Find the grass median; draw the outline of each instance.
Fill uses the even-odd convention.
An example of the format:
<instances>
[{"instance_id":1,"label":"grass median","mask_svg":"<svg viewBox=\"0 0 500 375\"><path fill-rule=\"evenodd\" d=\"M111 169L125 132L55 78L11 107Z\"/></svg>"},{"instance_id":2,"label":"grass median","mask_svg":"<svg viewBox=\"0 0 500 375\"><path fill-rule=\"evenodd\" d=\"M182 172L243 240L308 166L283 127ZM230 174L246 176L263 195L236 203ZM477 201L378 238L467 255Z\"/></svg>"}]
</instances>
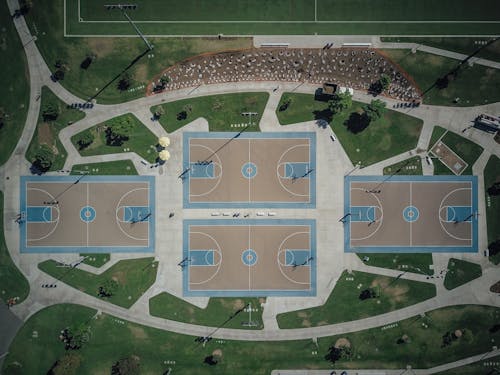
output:
<instances>
[{"instance_id":1,"label":"grass median","mask_svg":"<svg viewBox=\"0 0 500 375\"><path fill-rule=\"evenodd\" d=\"M48 260L38 264L38 268L44 272L64 283L69 285L85 293L97 298L98 294L99 288L104 286L109 289L111 296L102 299L122 307L128 308L134 304L140 297L155 281L156 277L158 262L154 261L154 258L140 258L120 261L111 267L102 274L98 275L75 268L61 267L55 260Z\"/></svg>"},{"instance_id":2,"label":"grass median","mask_svg":"<svg viewBox=\"0 0 500 375\"><path fill-rule=\"evenodd\" d=\"M412 149L416 147L423 124L422 120L388 109L382 117L370 123L367 128L356 134L350 131L345 124L351 114L355 112L361 113L363 103L353 101L352 107L333 116L329 110L327 102L316 100L314 95L306 94L284 93L276 111L280 124L284 125L307 121L321 120L328 121L331 127L353 164L361 162L362 168ZM290 99L290 103L285 110L279 110L283 103Z\"/></svg>"},{"instance_id":3,"label":"grass median","mask_svg":"<svg viewBox=\"0 0 500 375\"><path fill-rule=\"evenodd\" d=\"M327 300L322 306L295 311L279 314L277 318L280 328L299 328L319 326L362 319L385 313L418 303L436 296L436 290L434 284L390 277L357 271L350 273L344 271L339 278L333 290ZM373 298L361 299L362 291L369 289L374 292Z\"/></svg>"},{"instance_id":4,"label":"grass median","mask_svg":"<svg viewBox=\"0 0 500 375\"><path fill-rule=\"evenodd\" d=\"M11 346L3 364L3 374L28 374L45 373L67 353L58 337L64 327L84 325L90 327L90 340L81 349L71 352L79 357L78 365L70 368L79 374L102 374L111 372L111 368L119 359L134 356L139 360L141 373L150 374L161 374L170 371L185 374L268 374L275 369L323 369L331 371L332 367L351 369L373 368L406 369L408 365L412 368L428 368L490 351L493 343L500 341L500 331L491 331L500 317L499 308L484 306L454 306L435 310L384 326L336 336L318 337L315 343L312 339L279 341L237 341L215 338L204 345L195 342L195 337L151 328L102 313L97 316L95 310L76 305L54 305L32 315L18 333ZM350 344L351 356L336 361L334 365L325 359L329 348L339 341ZM457 330L463 333L460 337L443 346L444 337ZM213 355L218 359L217 365L209 365L204 360Z\"/></svg>"}]
</instances>

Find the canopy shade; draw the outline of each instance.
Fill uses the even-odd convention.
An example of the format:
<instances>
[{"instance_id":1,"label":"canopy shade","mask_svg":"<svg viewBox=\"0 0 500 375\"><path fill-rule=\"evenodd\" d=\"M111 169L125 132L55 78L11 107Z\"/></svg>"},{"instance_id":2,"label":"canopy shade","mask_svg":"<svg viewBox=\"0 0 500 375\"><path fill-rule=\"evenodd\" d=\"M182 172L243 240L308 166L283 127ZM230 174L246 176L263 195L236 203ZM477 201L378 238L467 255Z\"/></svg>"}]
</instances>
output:
<instances>
[{"instance_id":1,"label":"canopy shade","mask_svg":"<svg viewBox=\"0 0 500 375\"><path fill-rule=\"evenodd\" d=\"M159 158L164 161L166 161L170 159L170 153L166 150L162 150L159 154Z\"/></svg>"},{"instance_id":2,"label":"canopy shade","mask_svg":"<svg viewBox=\"0 0 500 375\"><path fill-rule=\"evenodd\" d=\"M158 141L158 144L163 147L166 147L170 145L170 139L168 137L164 136L162 137L160 137Z\"/></svg>"}]
</instances>

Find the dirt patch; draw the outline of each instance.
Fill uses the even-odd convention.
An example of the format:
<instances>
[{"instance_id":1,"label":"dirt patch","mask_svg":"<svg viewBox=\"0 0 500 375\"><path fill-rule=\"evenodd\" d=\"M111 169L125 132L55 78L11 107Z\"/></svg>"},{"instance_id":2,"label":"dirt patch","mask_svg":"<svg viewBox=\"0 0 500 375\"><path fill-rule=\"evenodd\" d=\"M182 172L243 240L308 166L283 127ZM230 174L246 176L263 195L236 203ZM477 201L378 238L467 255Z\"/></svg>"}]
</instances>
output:
<instances>
[{"instance_id":1,"label":"dirt patch","mask_svg":"<svg viewBox=\"0 0 500 375\"><path fill-rule=\"evenodd\" d=\"M38 143L41 144L45 144L52 147L54 143L54 139L50 125L47 123L43 123L39 125L38 132Z\"/></svg>"},{"instance_id":2,"label":"dirt patch","mask_svg":"<svg viewBox=\"0 0 500 375\"><path fill-rule=\"evenodd\" d=\"M147 65L143 64L138 66L134 74L134 79L137 81L142 82L146 82L148 79L149 78L148 73L149 71Z\"/></svg>"},{"instance_id":3,"label":"dirt patch","mask_svg":"<svg viewBox=\"0 0 500 375\"><path fill-rule=\"evenodd\" d=\"M87 38L87 44L91 52L97 55L97 58L105 57L112 53L114 49L114 42L112 38Z\"/></svg>"},{"instance_id":4,"label":"dirt patch","mask_svg":"<svg viewBox=\"0 0 500 375\"><path fill-rule=\"evenodd\" d=\"M346 338L343 337L338 339L337 340L334 345L335 348L345 347L350 349L351 345L350 341Z\"/></svg>"},{"instance_id":5,"label":"dirt patch","mask_svg":"<svg viewBox=\"0 0 500 375\"><path fill-rule=\"evenodd\" d=\"M321 321L317 323L317 327L318 326L328 325L330 323L327 321Z\"/></svg>"},{"instance_id":6,"label":"dirt patch","mask_svg":"<svg viewBox=\"0 0 500 375\"><path fill-rule=\"evenodd\" d=\"M129 325L128 327L135 339L147 339L148 337L148 336L144 330L143 328L139 327L131 326Z\"/></svg>"},{"instance_id":7,"label":"dirt patch","mask_svg":"<svg viewBox=\"0 0 500 375\"><path fill-rule=\"evenodd\" d=\"M310 315L306 312L299 312L297 313L298 317L303 318L308 318L309 316Z\"/></svg>"},{"instance_id":8,"label":"dirt patch","mask_svg":"<svg viewBox=\"0 0 500 375\"><path fill-rule=\"evenodd\" d=\"M434 55L428 54L425 58L425 62L430 65L435 66L437 67L442 65L443 59L441 56Z\"/></svg>"},{"instance_id":9,"label":"dirt patch","mask_svg":"<svg viewBox=\"0 0 500 375\"><path fill-rule=\"evenodd\" d=\"M409 288L408 286L404 286L394 285L396 286L385 288L384 292L391 297L394 301L399 302L406 300L406 293L408 292Z\"/></svg>"},{"instance_id":10,"label":"dirt patch","mask_svg":"<svg viewBox=\"0 0 500 375\"><path fill-rule=\"evenodd\" d=\"M223 353L221 349L215 349L212 353L212 355L220 357L222 357Z\"/></svg>"},{"instance_id":11,"label":"dirt patch","mask_svg":"<svg viewBox=\"0 0 500 375\"><path fill-rule=\"evenodd\" d=\"M302 326L306 327L310 327L312 326L311 322L307 319L304 319L302 322Z\"/></svg>"},{"instance_id":12,"label":"dirt patch","mask_svg":"<svg viewBox=\"0 0 500 375\"><path fill-rule=\"evenodd\" d=\"M264 298L259 298L259 303L261 304L265 304L266 303L266 299Z\"/></svg>"},{"instance_id":13,"label":"dirt patch","mask_svg":"<svg viewBox=\"0 0 500 375\"><path fill-rule=\"evenodd\" d=\"M389 284L389 279L386 277L378 277L374 279L370 285L371 288L374 288L378 286L382 288L386 288Z\"/></svg>"},{"instance_id":14,"label":"dirt patch","mask_svg":"<svg viewBox=\"0 0 500 375\"><path fill-rule=\"evenodd\" d=\"M115 272L112 276L112 278L113 280L118 282L119 284L124 285L126 282L126 276L125 272L121 271L117 272Z\"/></svg>"},{"instance_id":15,"label":"dirt patch","mask_svg":"<svg viewBox=\"0 0 500 375\"><path fill-rule=\"evenodd\" d=\"M234 310L239 310L245 307L245 305L244 301L240 299L236 299L233 303L232 306Z\"/></svg>"}]
</instances>

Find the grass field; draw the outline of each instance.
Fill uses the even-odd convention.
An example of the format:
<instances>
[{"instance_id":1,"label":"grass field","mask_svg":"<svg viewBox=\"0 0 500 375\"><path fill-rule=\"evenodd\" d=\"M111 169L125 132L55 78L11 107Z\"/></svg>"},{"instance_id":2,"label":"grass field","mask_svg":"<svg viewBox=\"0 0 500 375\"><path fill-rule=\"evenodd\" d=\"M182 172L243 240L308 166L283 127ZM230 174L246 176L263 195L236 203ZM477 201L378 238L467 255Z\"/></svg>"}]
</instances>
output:
<instances>
[{"instance_id":1,"label":"grass field","mask_svg":"<svg viewBox=\"0 0 500 375\"><path fill-rule=\"evenodd\" d=\"M477 144L455 133L438 126L435 126L432 133L429 145L430 150L439 139L449 147L466 162L468 163L468 167L462 172L462 175L472 175L472 167L483 151L483 148ZM447 175L454 173L438 159L433 158L434 170L434 175ZM444 134L444 137L440 137Z\"/></svg>"},{"instance_id":2,"label":"grass field","mask_svg":"<svg viewBox=\"0 0 500 375\"><path fill-rule=\"evenodd\" d=\"M75 164L72 166L71 175L80 174L80 171L90 175L138 175L137 171L132 161L130 160L115 160L117 161L104 162L100 163L80 164Z\"/></svg>"},{"instance_id":3,"label":"grass field","mask_svg":"<svg viewBox=\"0 0 500 375\"><path fill-rule=\"evenodd\" d=\"M266 104L269 97L269 93L236 93L229 94L206 96L190 99L185 99L157 106L151 107L151 113L158 112L162 113L159 122L169 134L190 122L200 117L204 117L208 122L210 131L241 131L243 127L233 128L229 125L234 124L249 123L249 117L240 115L243 112L255 112L259 114L252 116L252 123L256 124L251 126L245 131L260 131L259 127L259 123ZM182 112L185 112L186 118L178 115Z\"/></svg>"},{"instance_id":4,"label":"grass field","mask_svg":"<svg viewBox=\"0 0 500 375\"><path fill-rule=\"evenodd\" d=\"M215 0L200 3L195 0L188 0L175 3L175 6L160 0L140 0L133 3L138 5L137 9L128 11L145 34L162 35L216 35L220 33L230 35L273 34L395 34L457 34L472 33L495 34L498 29L495 23L475 23L474 21L497 20L487 9L494 9L494 0L482 0L473 6L465 0L446 0L436 3L429 0L406 2L404 7L396 0L380 0L375 7L367 0L298 0L291 3L285 0L270 0L239 1ZM67 0L67 33L72 34L131 34L132 30L118 10L107 11L98 0ZM107 23L108 20L116 23Z\"/></svg>"},{"instance_id":5,"label":"grass field","mask_svg":"<svg viewBox=\"0 0 500 375\"><path fill-rule=\"evenodd\" d=\"M16 146L19 139L24 128L29 104L29 96L30 92L29 83L29 77L26 56L14 25L6 2L1 2L0 7L0 25L2 25L0 32L0 65L2 69L0 76L0 165L4 164L8 159Z\"/></svg>"},{"instance_id":6,"label":"grass field","mask_svg":"<svg viewBox=\"0 0 500 375\"><path fill-rule=\"evenodd\" d=\"M391 110L387 110L384 116L370 124L366 129L359 133L355 134L349 131L344 123L352 112L361 112L363 103L353 101L352 107L332 117L326 102L314 100L314 95L304 94L284 93L281 100L288 97L293 101L285 111L280 111L281 101L276 112L280 124L284 125L321 119L330 119L330 125L353 164L360 162L363 167L367 166L388 158L402 153L416 147L422 126L422 120Z\"/></svg>"},{"instance_id":7,"label":"grass field","mask_svg":"<svg viewBox=\"0 0 500 375\"><path fill-rule=\"evenodd\" d=\"M166 68L191 56L206 52L251 47L252 43L250 38L226 38L220 41L216 38L151 38L150 41L155 45L153 57L145 55L128 70L132 80L129 91L120 92L117 88L117 81L109 82L118 75L137 57L145 51L145 46L142 40L136 37L130 38L64 38L64 0L37 0L27 15L26 20L32 34L37 36L36 44L52 72L56 70L54 65L57 60L62 60L67 68L65 78L60 83L70 91L81 98L87 99L109 84L96 99L98 103L107 104L123 102L144 96L146 88L140 88ZM82 69L80 65L87 55L96 55L95 59L87 69ZM67 0L68 9L76 1ZM130 27L127 23L126 28L128 32L133 31Z\"/></svg>"},{"instance_id":8,"label":"grass field","mask_svg":"<svg viewBox=\"0 0 500 375\"><path fill-rule=\"evenodd\" d=\"M385 42L415 43L460 53L467 55L473 54L493 38L477 37L465 37L460 37L382 37L381 40ZM474 56L500 62L500 40L484 48Z\"/></svg>"},{"instance_id":9,"label":"grass field","mask_svg":"<svg viewBox=\"0 0 500 375\"><path fill-rule=\"evenodd\" d=\"M423 102L429 104L451 106L472 106L485 104L500 101L500 92L496 89L500 84L500 76L495 69L477 65L470 67L466 64L460 69L457 77L453 80L449 81L448 87L439 90L435 85L436 80L444 76L457 67L460 61L418 51L414 55L410 50L387 49L382 52L400 66L413 78L424 93ZM455 98L459 98L458 103L454 103Z\"/></svg>"},{"instance_id":10,"label":"grass field","mask_svg":"<svg viewBox=\"0 0 500 375\"><path fill-rule=\"evenodd\" d=\"M29 146L26 152L26 159L31 162L35 160L37 152L41 145L45 144L49 146L53 149L55 158L49 170L53 171L62 169L67 157L67 152L59 139L59 132L69 124L76 122L85 117L85 113L80 110L68 108L66 104L57 98L48 87L43 86L41 96L41 112L39 116L36 128ZM42 114L43 108L49 104L54 104L59 110L59 114L55 121L44 121Z\"/></svg>"},{"instance_id":11,"label":"grass field","mask_svg":"<svg viewBox=\"0 0 500 375\"><path fill-rule=\"evenodd\" d=\"M432 258L432 254L428 253L389 253L372 253L370 254L357 254L360 259L367 265L377 267L387 268L416 273L420 273L428 275L434 275L434 270L429 268L433 263ZM365 260L367 256L370 259Z\"/></svg>"},{"instance_id":12,"label":"grass field","mask_svg":"<svg viewBox=\"0 0 500 375\"><path fill-rule=\"evenodd\" d=\"M489 196L485 190L486 200L486 212L487 222L488 244L500 239L500 196ZM486 190L496 182L500 182L500 159L493 154L488 161L484 170L484 185ZM489 258L496 264L500 263L500 253L495 256Z\"/></svg>"},{"instance_id":13,"label":"grass field","mask_svg":"<svg viewBox=\"0 0 500 375\"><path fill-rule=\"evenodd\" d=\"M29 293L30 289L28 281L12 261L5 241L4 232L4 211L3 213L4 205L4 198L2 190L0 193L0 299L6 302L9 298L20 297L15 303L19 303L25 300Z\"/></svg>"},{"instance_id":14,"label":"grass field","mask_svg":"<svg viewBox=\"0 0 500 375\"><path fill-rule=\"evenodd\" d=\"M422 166L422 158L419 156L415 156L408 159L394 164L386 167L382 170L384 175L390 175L396 173L403 175L423 175ZM396 172L400 169L401 167L401 172Z\"/></svg>"},{"instance_id":15,"label":"grass field","mask_svg":"<svg viewBox=\"0 0 500 375\"><path fill-rule=\"evenodd\" d=\"M277 315L278 324L280 328L300 328L325 325L366 318L402 308L436 296L436 290L433 284L394 278L357 271L350 274L344 271L324 305L317 307L284 313ZM377 293L378 297L363 300L359 298L361 292L370 287Z\"/></svg>"},{"instance_id":16,"label":"grass field","mask_svg":"<svg viewBox=\"0 0 500 375\"><path fill-rule=\"evenodd\" d=\"M449 262L447 267L448 271L446 274L444 281L444 285L446 289L450 290L458 287L481 276L482 274L481 265L474 263L453 258L450 258Z\"/></svg>"},{"instance_id":17,"label":"grass field","mask_svg":"<svg viewBox=\"0 0 500 375\"><path fill-rule=\"evenodd\" d=\"M45 272L55 278L79 290L97 298L99 287L104 285L110 280L115 280L118 284L112 296L104 299L109 302L127 308L133 305L138 298L154 283L156 277L158 262L154 262L154 258L139 258L141 259L121 260L103 273L99 275L73 268L58 267L56 262L52 260L48 260L38 264L39 269Z\"/></svg>"},{"instance_id":18,"label":"grass field","mask_svg":"<svg viewBox=\"0 0 500 375\"><path fill-rule=\"evenodd\" d=\"M86 156L101 155L128 152L134 152L151 163L155 162L158 156L156 146L158 139L141 121L131 114L126 114L114 118L78 133L70 139L82 156ZM106 145L106 140L105 127L114 127L126 126L129 127L128 134L128 140L123 141L123 145L117 146ZM83 134L91 134L94 140L89 146L81 150L77 144L79 137Z\"/></svg>"},{"instance_id":19,"label":"grass field","mask_svg":"<svg viewBox=\"0 0 500 375\"><path fill-rule=\"evenodd\" d=\"M167 293L162 293L155 296L149 300L149 310L151 315L167 319L200 325L215 327L223 326L224 328L247 329L263 329L262 314L262 310L261 303L265 303L265 298L210 298L207 308L201 309L179 298ZM250 318L249 312L245 311L237 312L248 304L251 304L251 321L257 323L256 327L243 325L249 322Z\"/></svg>"},{"instance_id":20,"label":"grass field","mask_svg":"<svg viewBox=\"0 0 500 375\"><path fill-rule=\"evenodd\" d=\"M468 306L450 307L431 311L422 317L418 316L397 322L390 326L370 329L344 335L318 338L319 350L310 339L304 340L247 342L214 339L204 347L194 341L194 337L159 330L122 320L103 313L92 319L96 311L82 306L74 305L55 305L40 311L30 317L15 338L4 361L3 370L4 375L46 373L53 364L66 353L58 337L62 328L83 324L90 326L91 339L82 349L73 352L82 359L77 374L109 374L113 364L119 359L132 355L139 357L141 374L163 374L171 367L172 373L189 374L268 374L274 369L332 369L331 364L324 359L329 347L342 337L349 339L354 357L338 361L335 368L406 368L407 364L414 368L427 368L491 350L492 342L500 340L500 332L492 333L488 329L498 322L500 312L498 308L482 306ZM461 329L465 332L462 338L453 342L449 346L441 347L444 333ZM212 366L203 363L205 357L211 355L215 350L222 351L222 357L218 365ZM411 339L403 344L396 343L405 334ZM33 338L33 331L37 331L39 337ZM317 355L312 354L313 349L317 351Z\"/></svg>"},{"instance_id":21,"label":"grass field","mask_svg":"<svg viewBox=\"0 0 500 375\"><path fill-rule=\"evenodd\" d=\"M83 262L84 263L92 266L97 268L101 267L105 264L110 260L110 254L104 253L98 253L94 254L90 253L86 253L84 254L80 254L80 256L84 257Z\"/></svg>"}]
</instances>

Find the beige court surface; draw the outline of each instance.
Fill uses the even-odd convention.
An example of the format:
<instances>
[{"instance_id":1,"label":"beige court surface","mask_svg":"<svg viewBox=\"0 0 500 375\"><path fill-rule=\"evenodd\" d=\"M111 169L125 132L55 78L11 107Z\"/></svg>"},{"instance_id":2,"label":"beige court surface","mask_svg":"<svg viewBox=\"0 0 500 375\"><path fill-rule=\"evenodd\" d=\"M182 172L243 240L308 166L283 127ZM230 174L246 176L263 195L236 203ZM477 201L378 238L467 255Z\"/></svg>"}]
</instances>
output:
<instances>
[{"instance_id":1,"label":"beige court surface","mask_svg":"<svg viewBox=\"0 0 500 375\"><path fill-rule=\"evenodd\" d=\"M200 295L212 296L217 295L229 296L234 295L260 296L271 295L314 295L316 291L315 246L315 222L310 220L187 220L184 223L184 254L185 264L183 268L184 284L184 294L189 296Z\"/></svg>"},{"instance_id":2,"label":"beige court surface","mask_svg":"<svg viewBox=\"0 0 500 375\"><path fill-rule=\"evenodd\" d=\"M151 181L109 181L88 177L76 183L70 179L66 181L55 179L51 181L44 177L45 181L26 181L24 200L21 205L24 219L21 240L26 252L49 252L100 251L104 252L123 251L154 251L154 224L152 217L154 210L150 197Z\"/></svg>"},{"instance_id":3,"label":"beige court surface","mask_svg":"<svg viewBox=\"0 0 500 375\"><path fill-rule=\"evenodd\" d=\"M346 190L347 199L345 213L346 251L359 252L395 252L399 251L414 252L454 252L477 251L477 181L473 176L451 177L440 179L436 175L428 179L422 176L415 181L408 180L400 181L384 181L383 177L375 181L362 181L362 176L357 180L348 179Z\"/></svg>"},{"instance_id":4,"label":"beige court surface","mask_svg":"<svg viewBox=\"0 0 500 375\"><path fill-rule=\"evenodd\" d=\"M186 132L184 161L185 169L189 169L184 192L184 208L216 206L221 207L225 204L251 207L260 204L289 205L299 207L312 207L315 202L315 142L314 133L307 133L303 136L290 137L290 133L283 133L282 137L275 133L271 139L260 133L246 133L229 139L227 133L218 137L216 132L207 138L194 136Z\"/></svg>"}]
</instances>

